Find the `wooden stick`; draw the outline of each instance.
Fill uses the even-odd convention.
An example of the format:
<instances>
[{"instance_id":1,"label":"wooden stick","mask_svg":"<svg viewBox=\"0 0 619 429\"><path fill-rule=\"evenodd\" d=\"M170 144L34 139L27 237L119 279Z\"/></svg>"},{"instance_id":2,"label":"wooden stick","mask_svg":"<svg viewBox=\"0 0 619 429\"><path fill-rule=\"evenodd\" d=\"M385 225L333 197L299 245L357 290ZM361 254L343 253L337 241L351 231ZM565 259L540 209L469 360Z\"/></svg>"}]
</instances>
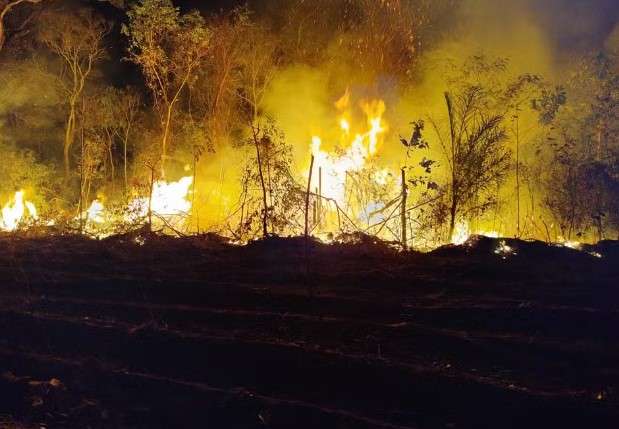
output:
<instances>
[{"instance_id":1,"label":"wooden stick","mask_svg":"<svg viewBox=\"0 0 619 429\"><path fill-rule=\"evenodd\" d=\"M312 155L311 160L308 179L306 196L305 201L305 230L304 235L307 241L309 231L308 226L309 199L310 195L312 175L313 174L314 156L315 155Z\"/></svg>"}]
</instances>

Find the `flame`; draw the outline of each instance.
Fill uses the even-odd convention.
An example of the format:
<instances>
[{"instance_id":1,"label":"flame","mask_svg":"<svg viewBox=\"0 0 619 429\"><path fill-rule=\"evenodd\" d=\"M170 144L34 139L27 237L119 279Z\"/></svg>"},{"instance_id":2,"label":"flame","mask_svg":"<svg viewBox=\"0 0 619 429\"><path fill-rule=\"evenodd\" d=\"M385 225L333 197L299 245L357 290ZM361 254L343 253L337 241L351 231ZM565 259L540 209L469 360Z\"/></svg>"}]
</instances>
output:
<instances>
[{"instance_id":1,"label":"flame","mask_svg":"<svg viewBox=\"0 0 619 429\"><path fill-rule=\"evenodd\" d=\"M104 223L104 214L105 208L102 202L97 199L94 200L89 208L85 213L85 218L87 223L92 222L98 224Z\"/></svg>"},{"instance_id":2,"label":"flame","mask_svg":"<svg viewBox=\"0 0 619 429\"><path fill-rule=\"evenodd\" d=\"M322 196L333 199L341 205L345 204L346 178L348 173L362 170L368 160L377 154L381 142L387 130L387 126L383 118L385 110L385 104L381 99L363 103L361 107L367 118L367 126L363 132L355 133L351 141L352 126L346 114L341 117L339 123L342 134L340 140L343 146L339 152L330 152L324 149L322 138L317 135L312 137L311 152L315 157L314 184L318 181L317 175L320 168L322 172ZM341 110L347 108L349 101L348 91L336 104L337 108ZM381 178L388 174L384 173Z\"/></svg>"},{"instance_id":3,"label":"flame","mask_svg":"<svg viewBox=\"0 0 619 429\"><path fill-rule=\"evenodd\" d=\"M455 245L461 245L465 243L469 238L471 234L469 228L468 223L460 222L455 225L453 233L451 239L451 243Z\"/></svg>"},{"instance_id":4,"label":"flame","mask_svg":"<svg viewBox=\"0 0 619 429\"><path fill-rule=\"evenodd\" d=\"M345 118L342 118L340 121L340 127L345 134L348 135L350 132L350 125L349 121Z\"/></svg>"},{"instance_id":5,"label":"flame","mask_svg":"<svg viewBox=\"0 0 619 429\"><path fill-rule=\"evenodd\" d=\"M451 239L451 243L455 245L461 245L465 243L473 235L478 235L487 237L492 238L500 238L500 233L496 231L492 230L481 230L471 231L469 224L465 222L458 222L455 226L453 234Z\"/></svg>"},{"instance_id":6,"label":"flame","mask_svg":"<svg viewBox=\"0 0 619 429\"><path fill-rule=\"evenodd\" d=\"M7 231L14 231L18 229L26 217L32 220L38 220L38 215L37 210L34 204L24 199L24 191L22 190L16 192L12 200L7 203L2 209L2 218L0 221L0 230Z\"/></svg>"},{"instance_id":7,"label":"flame","mask_svg":"<svg viewBox=\"0 0 619 429\"><path fill-rule=\"evenodd\" d=\"M582 248L582 244L579 242L575 241L571 241L567 240L569 241L563 241L563 246L576 250L581 250Z\"/></svg>"},{"instance_id":8,"label":"flame","mask_svg":"<svg viewBox=\"0 0 619 429\"><path fill-rule=\"evenodd\" d=\"M192 204L188 198L193 181L192 176L182 178L176 182L157 181L153 185L151 204L151 209L154 216L153 223L157 225L164 223L172 224L184 220L191 210ZM103 236L111 234L109 226L118 221L131 224L142 221L149 215L149 196L139 196L130 200L126 207L126 214L122 216L116 215L107 208L101 200L95 199L87 210L83 212L82 217L85 221L87 229L98 236Z\"/></svg>"},{"instance_id":9,"label":"flame","mask_svg":"<svg viewBox=\"0 0 619 429\"><path fill-rule=\"evenodd\" d=\"M507 257L513 255L517 255L517 253L514 248L508 245L505 240L501 240L497 247L494 251L494 253L502 257L502 259L507 259Z\"/></svg>"},{"instance_id":10,"label":"flame","mask_svg":"<svg viewBox=\"0 0 619 429\"><path fill-rule=\"evenodd\" d=\"M151 204L152 213L158 216L166 219L177 216L187 215L191 211L192 204L188 197L193 181L193 177L187 175L176 182L157 181L153 185ZM149 197L139 197L132 200L129 204L129 209L138 216L143 217L148 215L149 207Z\"/></svg>"}]
</instances>

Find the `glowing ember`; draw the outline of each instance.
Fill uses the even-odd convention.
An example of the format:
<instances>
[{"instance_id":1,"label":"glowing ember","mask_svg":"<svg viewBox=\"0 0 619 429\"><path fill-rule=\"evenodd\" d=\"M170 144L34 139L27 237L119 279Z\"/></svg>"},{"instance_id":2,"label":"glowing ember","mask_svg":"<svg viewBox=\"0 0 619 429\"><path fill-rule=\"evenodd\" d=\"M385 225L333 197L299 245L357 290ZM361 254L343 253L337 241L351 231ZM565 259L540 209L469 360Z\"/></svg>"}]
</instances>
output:
<instances>
[{"instance_id":1,"label":"glowing ember","mask_svg":"<svg viewBox=\"0 0 619 429\"><path fill-rule=\"evenodd\" d=\"M509 256L515 255L517 254L514 249L514 248L508 245L507 245L505 240L502 240L494 251L494 253L500 256L504 259L505 259Z\"/></svg>"},{"instance_id":2,"label":"glowing ember","mask_svg":"<svg viewBox=\"0 0 619 429\"><path fill-rule=\"evenodd\" d=\"M582 249L582 245L580 242L572 241L566 241L562 243L563 245L563 246L576 250L580 250Z\"/></svg>"},{"instance_id":3,"label":"glowing ember","mask_svg":"<svg viewBox=\"0 0 619 429\"><path fill-rule=\"evenodd\" d=\"M38 214L36 208L33 203L24 200L24 191L19 191L15 193L13 200L8 202L2 209L2 218L0 222L0 229L6 231L14 231L19 228L20 224L27 218L31 220L38 220Z\"/></svg>"}]
</instances>

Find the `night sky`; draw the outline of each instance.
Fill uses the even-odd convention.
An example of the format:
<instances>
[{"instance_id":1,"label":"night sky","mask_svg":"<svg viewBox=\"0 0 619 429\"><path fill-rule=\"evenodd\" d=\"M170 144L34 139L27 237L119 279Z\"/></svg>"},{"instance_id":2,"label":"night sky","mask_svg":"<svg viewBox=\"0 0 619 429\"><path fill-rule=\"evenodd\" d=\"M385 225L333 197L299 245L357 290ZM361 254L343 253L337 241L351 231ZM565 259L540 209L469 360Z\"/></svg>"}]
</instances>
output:
<instances>
[{"instance_id":1,"label":"night sky","mask_svg":"<svg viewBox=\"0 0 619 429\"><path fill-rule=\"evenodd\" d=\"M493 4L504 4L507 11L519 8L527 9L532 12L550 40L560 49L569 51L575 49L601 47L619 20L619 0L492 0ZM229 9L237 5L248 3L255 9L261 9L269 0L198 0L174 0L174 3L184 9L192 9L196 8L207 13ZM462 0L462 3L478 4L481 0ZM105 9L100 2L105 0L89 0L96 3L99 7Z\"/></svg>"},{"instance_id":2,"label":"night sky","mask_svg":"<svg viewBox=\"0 0 619 429\"><path fill-rule=\"evenodd\" d=\"M602 45L619 20L619 0L494 0L495 3L503 3L507 6L521 6L534 11L549 38L562 50L598 47ZM175 0L175 3L184 8L197 8L201 10L210 12L231 7L245 2L241 0ZM249 2L253 6L262 6L269 0L254 0ZM464 3L476 3L477 0L464 0Z\"/></svg>"}]
</instances>

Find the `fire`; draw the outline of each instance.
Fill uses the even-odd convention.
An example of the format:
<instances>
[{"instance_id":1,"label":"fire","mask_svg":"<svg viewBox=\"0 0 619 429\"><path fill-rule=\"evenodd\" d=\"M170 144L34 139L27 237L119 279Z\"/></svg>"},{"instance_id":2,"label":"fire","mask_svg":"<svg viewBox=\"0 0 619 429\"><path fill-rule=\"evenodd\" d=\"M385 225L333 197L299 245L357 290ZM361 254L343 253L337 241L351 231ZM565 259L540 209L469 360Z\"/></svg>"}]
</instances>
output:
<instances>
[{"instance_id":1,"label":"fire","mask_svg":"<svg viewBox=\"0 0 619 429\"><path fill-rule=\"evenodd\" d=\"M513 247L508 245L505 240L501 240L497 247L494 251L494 253L502 257L502 259L507 259L507 257L513 255L517 255L517 253Z\"/></svg>"},{"instance_id":2,"label":"fire","mask_svg":"<svg viewBox=\"0 0 619 429\"><path fill-rule=\"evenodd\" d=\"M580 250L582 249L582 245L581 243L576 241L572 241L568 240L569 241L564 241L562 242L563 246L576 250Z\"/></svg>"},{"instance_id":3,"label":"fire","mask_svg":"<svg viewBox=\"0 0 619 429\"><path fill-rule=\"evenodd\" d=\"M86 222L92 222L98 224L104 223L104 211L105 209L103 203L97 199L92 202L92 203L88 210L85 212L85 216Z\"/></svg>"},{"instance_id":4,"label":"fire","mask_svg":"<svg viewBox=\"0 0 619 429\"><path fill-rule=\"evenodd\" d=\"M112 224L116 222L134 223L142 221L148 216L150 203L154 224L158 225L162 223L176 224L187 216L191 210L192 204L189 198L190 190L194 180L190 175L175 182L158 181L153 184L152 197L149 202L149 196L139 196L134 198L127 204L124 216L115 215L98 199L94 200L89 207L81 216L85 220L87 229L98 236L107 235L106 224Z\"/></svg>"},{"instance_id":5,"label":"fire","mask_svg":"<svg viewBox=\"0 0 619 429\"><path fill-rule=\"evenodd\" d=\"M340 121L340 126L343 132L347 135L349 134L350 130L350 125L349 121L345 118L342 118Z\"/></svg>"},{"instance_id":6,"label":"fire","mask_svg":"<svg viewBox=\"0 0 619 429\"><path fill-rule=\"evenodd\" d=\"M175 182L158 181L153 184L152 197L150 202L152 213L157 216L168 220L174 217L185 216L191 211L192 204L188 197L193 181L192 176L186 176ZM149 207L149 197L137 197L129 203L129 207L130 211L139 217L144 217L148 215Z\"/></svg>"},{"instance_id":7,"label":"fire","mask_svg":"<svg viewBox=\"0 0 619 429\"><path fill-rule=\"evenodd\" d=\"M468 223L460 222L455 227L451 239L452 244L457 245L461 245L465 243L469 238L471 234L469 228Z\"/></svg>"},{"instance_id":8,"label":"fire","mask_svg":"<svg viewBox=\"0 0 619 429\"><path fill-rule=\"evenodd\" d=\"M35 205L31 202L24 199L24 191L17 191L14 196L15 197L2 208L2 218L0 222L0 230L7 231L13 231L17 230L24 220L28 218L31 220L38 220L38 214Z\"/></svg>"},{"instance_id":9,"label":"fire","mask_svg":"<svg viewBox=\"0 0 619 429\"><path fill-rule=\"evenodd\" d=\"M487 231L483 230L471 231L469 224L465 222L458 222L455 227L451 240L451 243L455 245L461 245L465 243L472 235L479 235L491 238L496 238L500 237L499 232L492 230Z\"/></svg>"},{"instance_id":10,"label":"fire","mask_svg":"<svg viewBox=\"0 0 619 429\"><path fill-rule=\"evenodd\" d=\"M376 100L363 103L361 107L367 118L367 124L363 132L355 133L351 140L353 129L347 115L343 114L339 121L341 133L339 151L328 151L323 148L323 142L321 136L313 136L311 146L311 151L315 159L315 166L312 183L322 182L322 196L335 200L340 205L345 205L346 183L348 173L362 170L369 159L376 155L383 138L387 130L387 126L383 118L385 110L385 103L381 100ZM345 109L348 104L348 96L346 95L335 104L340 109ZM323 175L318 178L319 170Z\"/></svg>"}]
</instances>

